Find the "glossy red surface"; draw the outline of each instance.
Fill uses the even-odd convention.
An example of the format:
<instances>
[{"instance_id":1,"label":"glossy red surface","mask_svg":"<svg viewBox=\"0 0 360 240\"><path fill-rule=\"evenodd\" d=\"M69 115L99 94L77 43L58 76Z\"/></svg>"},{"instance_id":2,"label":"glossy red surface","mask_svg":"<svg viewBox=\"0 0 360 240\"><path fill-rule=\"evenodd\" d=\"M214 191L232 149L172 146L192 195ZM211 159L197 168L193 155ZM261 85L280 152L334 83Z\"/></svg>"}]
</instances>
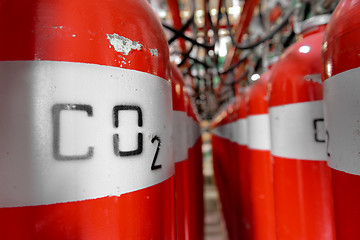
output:
<instances>
[{"instance_id":1,"label":"glossy red surface","mask_svg":"<svg viewBox=\"0 0 360 240\"><path fill-rule=\"evenodd\" d=\"M235 150L237 154L237 159L238 163L237 166L236 177L238 182L239 196L236 200L236 204L239 204L240 209L239 210L237 220L237 226L239 229L239 235L237 239L241 239L248 240L253 239L253 213L251 197L251 189L252 185L250 177L250 171L249 152L247 146L235 144Z\"/></svg>"},{"instance_id":2,"label":"glossy red surface","mask_svg":"<svg viewBox=\"0 0 360 240\"><path fill-rule=\"evenodd\" d=\"M360 45L359 38L360 40L360 33L359 29L360 23L360 2L359 0L341 0L334 12L325 32L323 48L323 81L330 77L337 74L360 66L360 57L359 53ZM331 67L331 71L327 70ZM330 64L329 67L326 65Z\"/></svg>"},{"instance_id":3,"label":"glossy red surface","mask_svg":"<svg viewBox=\"0 0 360 240\"><path fill-rule=\"evenodd\" d=\"M202 155L201 148L202 142L200 136L194 145L187 149L186 148L188 158L180 162L175 163L175 175L176 209L177 239L191 240L204 239L204 214L203 191L202 164ZM188 98L183 90L184 86L182 79L181 73L175 65L172 65L172 74L173 110L184 112L184 115L191 115L195 117ZM199 129L190 129L189 126L183 125L184 129L175 129L180 134L185 134L184 142L184 146L188 146L187 139L189 135L188 131L199 131ZM175 126L173 127L177 128L180 126Z\"/></svg>"},{"instance_id":4,"label":"glossy red surface","mask_svg":"<svg viewBox=\"0 0 360 240\"><path fill-rule=\"evenodd\" d=\"M204 239L204 188L203 171L202 148L202 141L201 137L200 128L199 117L195 111L195 107L192 105L192 101L186 100L187 105L186 107L188 116L192 118L199 125L195 128L192 126L188 126L188 131L189 135L194 134L194 132L198 132L199 136L193 146L188 149L189 173L188 179L189 183L190 192L189 205L189 211L191 214L191 218L188 223L189 229L189 239Z\"/></svg>"},{"instance_id":5,"label":"glossy red surface","mask_svg":"<svg viewBox=\"0 0 360 240\"><path fill-rule=\"evenodd\" d=\"M322 77L324 82L328 78L351 69L360 67L360 18L360 0L342 0L338 5L329 23L325 32L323 47L323 72ZM360 230L357 223L360 213L360 192L359 188L360 184L360 176L354 175L333 169L331 169L332 183L334 198L334 204L335 226L336 238L340 240L344 239L349 240L354 240L359 238ZM346 161L345 155L343 160Z\"/></svg>"},{"instance_id":6,"label":"glossy red surface","mask_svg":"<svg viewBox=\"0 0 360 240\"><path fill-rule=\"evenodd\" d=\"M231 208L232 208L230 224L232 230L230 239L241 239L244 235L244 230L242 222L243 214L244 216L243 208L239 177L239 153L241 153L238 149L238 144L232 138L228 146L229 150L230 163L228 167L228 173L230 180L232 183L231 188L227 190L230 191L229 197L231 200ZM239 110L241 102L239 97L227 108L229 123L235 122L239 120ZM233 133L239 129L231 129Z\"/></svg>"},{"instance_id":7,"label":"glossy red surface","mask_svg":"<svg viewBox=\"0 0 360 240\"><path fill-rule=\"evenodd\" d=\"M174 186L174 179L173 177L161 183L145 189L122 195L119 197L108 197L90 200L28 207L8 208L0 208L0 239L9 240L47 240L51 239L58 240L70 239L85 240L114 239L140 239L144 240L153 239L175 239L176 235L175 225L171 223L175 217L175 208L173 198L163 196L173 196Z\"/></svg>"},{"instance_id":8,"label":"glossy red surface","mask_svg":"<svg viewBox=\"0 0 360 240\"><path fill-rule=\"evenodd\" d=\"M1 0L0 5L0 43L0 61L34 60L39 61L44 60L77 62L112 66L141 71L161 77L168 81L170 76L170 67L167 41L160 22L147 2L143 0L103 1L97 0L91 1L83 0L71 1L31 0L27 1ZM0 234L0 239L108 239L175 239L174 179L172 178L154 186L118 197L107 197L98 199L41 206L0 209L0 217L1 221ZM140 50L131 50L128 55L116 51L107 38L107 34L115 33L138 43L142 45Z\"/></svg>"},{"instance_id":9,"label":"glossy red surface","mask_svg":"<svg viewBox=\"0 0 360 240\"><path fill-rule=\"evenodd\" d=\"M334 205L335 227L336 239L357 240L359 237L359 231L358 218L360 215L360 209L359 205L360 199L360 193L358 187L360 184L360 176L346 173L335 169L331 169L332 184L333 192Z\"/></svg>"},{"instance_id":10,"label":"glossy red surface","mask_svg":"<svg viewBox=\"0 0 360 240\"><path fill-rule=\"evenodd\" d=\"M11 60L46 60L91 63L125 68L137 70L159 76L168 80L170 76L169 56L167 42L161 24L146 0L127 0L121 1L109 0L104 2L99 0L89 1L84 0L70 1L36 0L22 1L2 0L0 4L0 33L2 37L0 41L0 61ZM106 34L113 34L115 33L143 45L140 51L133 50L127 55L123 55L124 59L110 44ZM158 49L158 56L151 54L149 49Z\"/></svg>"},{"instance_id":11,"label":"glossy red surface","mask_svg":"<svg viewBox=\"0 0 360 240\"><path fill-rule=\"evenodd\" d=\"M252 205L253 211L253 240L259 240L266 239L271 240L271 239L275 240L276 238L275 224L274 191L273 168L273 161L271 157L270 151L249 149L249 157L251 164L250 169Z\"/></svg>"},{"instance_id":12,"label":"glossy red surface","mask_svg":"<svg viewBox=\"0 0 360 240\"><path fill-rule=\"evenodd\" d=\"M238 131L243 130L234 128L230 130L232 136L222 137L213 134L212 139L213 151L214 173L220 196L221 203L229 238L230 240L245 239L243 240L252 239L252 220L251 197L250 193L251 189L249 172L250 168L248 156L248 149L246 145L241 145L236 140L235 135L239 135ZM237 96L233 103L229 104L214 120L212 124L212 128L221 127L246 119L246 95L242 94ZM238 122L234 127L240 126Z\"/></svg>"},{"instance_id":13,"label":"glossy red surface","mask_svg":"<svg viewBox=\"0 0 360 240\"><path fill-rule=\"evenodd\" d=\"M331 184L329 180L330 176L330 171L326 162L322 161L299 160L295 159L284 158L273 156L274 160L274 180L276 219L277 240L290 240L307 239L311 240L326 239L333 239L333 221L332 202Z\"/></svg>"},{"instance_id":14,"label":"glossy red surface","mask_svg":"<svg viewBox=\"0 0 360 240\"><path fill-rule=\"evenodd\" d=\"M204 239L204 219L203 193L203 189L201 185L202 181L199 179L201 175L199 176L198 166L201 155L198 149L201 149L201 140L199 139L196 143L193 148L189 149L189 159L175 164L176 201L177 227L177 239Z\"/></svg>"},{"instance_id":15,"label":"glossy red surface","mask_svg":"<svg viewBox=\"0 0 360 240\"><path fill-rule=\"evenodd\" d=\"M203 170L202 153L202 141L200 136L197 140L193 147L188 150L189 158L190 169L192 170L189 175L188 179L190 187L189 210L191 217L189 218L188 227L189 237L184 239L189 239L200 240L204 239L204 192ZM182 239L181 237L177 239Z\"/></svg>"},{"instance_id":16,"label":"glossy red surface","mask_svg":"<svg viewBox=\"0 0 360 240\"><path fill-rule=\"evenodd\" d=\"M258 80L252 85L251 86L249 92L249 96L247 104L247 114L249 115L266 114L268 113L269 102L268 104L269 97L268 92L268 83L270 78L271 70L268 70L268 71L262 74L259 80Z\"/></svg>"},{"instance_id":17,"label":"glossy red surface","mask_svg":"<svg viewBox=\"0 0 360 240\"><path fill-rule=\"evenodd\" d=\"M307 239L333 239L333 223L332 200L329 169L325 161L316 161L297 159L285 158L273 156L274 162L274 188L276 219L276 231L278 240ZM300 41L289 47L273 68L270 80L270 91L269 106L271 107L295 103L315 101L323 99L322 84L318 82L321 71L321 45L323 37L323 32L319 32L319 29L315 29L313 33L309 33ZM304 79L308 75L308 80ZM316 75L315 78L310 75ZM272 135L277 133L271 132Z\"/></svg>"},{"instance_id":18,"label":"glossy red surface","mask_svg":"<svg viewBox=\"0 0 360 240\"><path fill-rule=\"evenodd\" d=\"M186 113L185 93L184 92L184 84L182 80L182 76L180 70L173 64L171 64L172 74L172 95L173 103L172 101L173 106L173 110L177 111L181 111L185 113Z\"/></svg>"},{"instance_id":19,"label":"glossy red surface","mask_svg":"<svg viewBox=\"0 0 360 240\"><path fill-rule=\"evenodd\" d=\"M239 239L249 240L253 238L253 208L251 198L251 191L252 185L250 173L250 166L249 151L247 145L242 145L235 143L235 147L234 147L236 155L234 157L237 162L237 170L235 173L239 186L239 198L238 203L240 208L239 211L240 220L238 224L239 230L240 230ZM244 89L241 95L238 96L234 105L236 106L235 110L238 116L238 119L242 120L246 119L247 115L247 111L248 89ZM234 129L234 131L239 131L238 129Z\"/></svg>"},{"instance_id":20,"label":"glossy red surface","mask_svg":"<svg viewBox=\"0 0 360 240\"><path fill-rule=\"evenodd\" d=\"M229 172L229 165L231 168L231 160L229 148L231 141L228 139L223 138L213 134L211 139L213 147L213 163L214 175L219 195L221 206L222 213L224 218L227 232L229 239L234 239L234 230L233 216L234 212L234 207L231 201L231 195L233 192L232 190L236 181L234 181L233 177Z\"/></svg>"},{"instance_id":21,"label":"glossy red surface","mask_svg":"<svg viewBox=\"0 0 360 240\"><path fill-rule=\"evenodd\" d=\"M320 33L315 33L294 44L288 48L280 58L278 62L274 65L269 86L270 97L269 102L269 107L286 104L311 101L322 100L323 96L322 84L314 81L307 81L303 78L308 75L321 74L321 44L323 37L323 32ZM300 52L302 48L304 52ZM306 53L307 49L309 52Z\"/></svg>"},{"instance_id":22,"label":"glossy red surface","mask_svg":"<svg viewBox=\"0 0 360 240\"><path fill-rule=\"evenodd\" d=\"M273 161L271 157L270 150L249 149L250 172L251 184L251 197L253 212L254 240L258 240L267 239L267 240L276 239L275 226L274 192L273 169ZM270 70L261 75L260 79L255 82L251 87L249 91L248 110L247 109L248 116L255 116L261 114L268 114L268 96L267 85L271 72ZM249 138L260 138L263 136L252 136L257 133L249 132Z\"/></svg>"},{"instance_id":23,"label":"glossy red surface","mask_svg":"<svg viewBox=\"0 0 360 240\"><path fill-rule=\"evenodd\" d=\"M240 221L239 219L241 215L239 212L240 207L239 194L239 184L237 178L237 155L235 143L232 142L232 139L219 136L213 134L212 136L213 166L215 179L219 194L222 212L225 222L228 236L230 240L239 239L239 227ZM222 127L238 119L234 117L234 108L233 104L230 104L214 119L211 125L211 129L214 129L218 127Z\"/></svg>"}]
</instances>

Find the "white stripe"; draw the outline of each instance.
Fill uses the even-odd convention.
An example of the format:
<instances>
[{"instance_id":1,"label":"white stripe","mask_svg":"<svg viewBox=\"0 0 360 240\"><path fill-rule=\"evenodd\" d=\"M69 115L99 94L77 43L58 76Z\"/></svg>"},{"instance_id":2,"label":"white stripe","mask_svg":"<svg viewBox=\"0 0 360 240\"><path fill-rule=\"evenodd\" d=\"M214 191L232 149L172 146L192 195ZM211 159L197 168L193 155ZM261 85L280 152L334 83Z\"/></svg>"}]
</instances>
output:
<instances>
[{"instance_id":1,"label":"white stripe","mask_svg":"<svg viewBox=\"0 0 360 240\"><path fill-rule=\"evenodd\" d=\"M201 137L201 132L199 122L195 121L191 116L188 116L187 121L188 133L187 142L187 149L193 148L199 138Z\"/></svg>"},{"instance_id":2,"label":"white stripe","mask_svg":"<svg viewBox=\"0 0 360 240\"><path fill-rule=\"evenodd\" d=\"M259 150L270 150L271 146L270 141L270 123L269 114L260 114L256 115L252 115L248 116L248 127L249 147L250 149Z\"/></svg>"},{"instance_id":3,"label":"white stripe","mask_svg":"<svg viewBox=\"0 0 360 240\"><path fill-rule=\"evenodd\" d=\"M271 153L276 156L287 158L292 158L304 160L326 160L326 151L325 136L322 101L314 101L312 102L306 102L290 104L272 107L269 109L271 134Z\"/></svg>"},{"instance_id":4,"label":"white stripe","mask_svg":"<svg viewBox=\"0 0 360 240\"><path fill-rule=\"evenodd\" d=\"M173 128L173 134L174 148L173 146L174 152L174 157L175 163L183 161L187 159L188 157L188 150L187 143L188 145L187 123L188 117L185 112L181 111L173 111L173 121L174 119Z\"/></svg>"},{"instance_id":5,"label":"white stripe","mask_svg":"<svg viewBox=\"0 0 360 240\"><path fill-rule=\"evenodd\" d=\"M0 207L11 207L47 204L98 198L106 196L117 196L157 184L174 175L174 163L172 157L172 142L171 138L172 118L171 84L162 78L141 72L100 65L79 63L48 61L15 61L11 62L0 62L1 79L0 84ZM114 145L124 152L138 149L138 132L143 136L143 149L140 155L128 156L115 156ZM137 110L119 110L118 114L113 114L114 106L131 105L139 107L142 111L143 125L139 126L139 115ZM156 164L161 164L161 169L150 170L158 144L155 135L161 139L161 145ZM90 106L93 113L82 110L75 110L80 104ZM59 153L56 158L56 149L53 145L59 137ZM59 111L57 104L69 104L66 109ZM60 129L58 137L54 133L58 121ZM114 144L114 137L118 133L120 144ZM114 120L117 115L119 120L118 127L114 126ZM93 156L87 154L93 147ZM82 156L89 159L78 159ZM65 160L66 156L73 160Z\"/></svg>"},{"instance_id":6,"label":"white stripe","mask_svg":"<svg viewBox=\"0 0 360 240\"><path fill-rule=\"evenodd\" d=\"M220 126L219 126L213 129L212 129L211 133L214 135L224 138L231 141L232 133L231 125L229 124L225 124Z\"/></svg>"},{"instance_id":7,"label":"white stripe","mask_svg":"<svg viewBox=\"0 0 360 240\"><path fill-rule=\"evenodd\" d=\"M174 127L173 131L174 145L173 150L174 148L174 157L175 163L183 161L188 159L188 150L194 146L197 140L201 137L201 133L199 123L195 121L192 117L188 116L185 112L179 111L173 111L174 117L174 121L173 125Z\"/></svg>"},{"instance_id":8,"label":"white stripe","mask_svg":"<svg viewBox=\"0 0 360 240\"><path fill-rule=\"evenodd\" d=\"M329 154L328 163L330 167L341 171L357 175L360 175L360 99L359 95L360 83L359 79L360 73L360 68L356 68L351 70L338 74L328 79L324 82L324 112L326 119L326 128L329 134L328 149Z\"/></svg>"},{"instance_id":9,"label":"white stripe","mask_svg":"<svg viewBox=\"0 0 360 240\"><path fill-rule=\"evenodd\" d=\"M244 145L244 146L248 145L248 137L247 132L248 134L247 125L247 120L246 118L242 118L233 123L233 128L232 126L233 131L232 140L238 144L240 145Z\"/></svg>"},{"instance_id":10,"label":"white stripe","mask_svg":"<svg viewBox=\"0 0 360 240\"><path fill-rule=\"evenodd\" d=\"M243 119L238 119L238 120L218 127L212 130L212 134L214 134L223 138L227 139L240 145L247 145L248 143L247 128L247 119L245 118L241 118Z\"/></svg>"}]
</instances>

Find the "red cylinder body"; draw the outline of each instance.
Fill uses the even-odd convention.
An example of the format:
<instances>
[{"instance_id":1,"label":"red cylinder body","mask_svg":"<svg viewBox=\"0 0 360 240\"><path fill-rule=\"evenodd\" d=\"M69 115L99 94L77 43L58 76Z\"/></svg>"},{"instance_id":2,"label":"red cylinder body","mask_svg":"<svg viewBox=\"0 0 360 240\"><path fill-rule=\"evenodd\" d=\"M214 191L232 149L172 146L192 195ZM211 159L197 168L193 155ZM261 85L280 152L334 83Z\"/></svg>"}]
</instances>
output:
<instances>
[{"instance_id":1,"label":"red cylinder body","mask_svg":"<svg viewBox=\"0 0 360 240\"><path fill-rule=\"evenodd\" d=\"M0 239L175 239L174 170L171 142L171 86L168 80L170 69L167 42L160 23L147 1L67 1L31 0L27 1L2 1L0 5L0 34L7 37L1 38L0 73L7 78L1 79L1 111L0 126L8 126L1 130L1 152L8 152L7 157L1 157L0 164L2 186L0 190Z\"/></svg>"},{"instance_id":2,"label":"red cylinder body","mask_svg":"<svg viewBox=\"0 0 360 240\"><path fill-rule=\"evenodd\" d=\"M249 159L248 140L248 131L247 110L248 88L245 88L236 98L234 105L234 112L236 110L237 120L232 129L234 137L232 138L234 139L233 143L236 155L237 166L235 174L238 184L239 197L237 199L237 203L239 206L237 227L239 228L239 239L253 239L253 226L252 211L251 190L250 163Z\"/></svg>"},{"instance_id":3,"label":"red cylinder body","mask_svg":"<svg viewBox=\"0 0 360 240\"><path fill-rule=\"evenodd\" d=\"M333 227L332 198L330 183L329 169L326 163L326 150L324 124L322 108L322 86L320 76L321 48L324 26L320 27L305 35L303 39L289 47L273 68L270 81L270 91L269 106L271 133L271 151L274 161L274 189L276 217L277 240L306 239L333 239Z\"/></svg>"},{"instance_id":4,"label":"red cylinder body","mask_svg":"<svg viewBox=\"0 0 360 240\"><path fill-rule=\"evenodd\" d=\"M224 216L228 232L229 239L251 239L252 233L252 215L250 190L251 190L249 173L250 167L248 159L247 136L246 101L245 92L234 98L234 102L228 105L226 109L216 116L212 124L212 140L213 150L214 172L220 196Z\"/></svg>"},{"instance_id":5,"label":"red cylinder body","mask_svg":"<svg viewBox=\"0 0 360 240\"><path fill-rule=\"evenodd\" d=\"M351 1L341 1L334 12L326 30L323 43L323 67L324 93L324 110L327 136L328 154L328 164L331 168L331 172L334 201L334 207L336 239L340 240L345 239L350 240L359 238L360 231L357 223L360 212L359 201L360 203L360 192L359 188L360 182L359 147L358 147L360 139L358 133L360 117L358 113L358 108L359 96L358 91L359 87L360 47L360 33L359 29L360 25L360 1L349 0Z\"/></svg>"},{"instance_id":6,"label":"red cylinder body","mask_svg":"<svg viewBox=\"0 0 360 240\"><path fill-rule=\"evenodd\" d=\"M219 191L222 210L226 224L228 236L229 239L241 239L241 232L244 236L244 229L242 221L243 215L242 209L243 205L240 186L238 142L240 137L239 126L239 113L238 109L239 105L235 101L230 104L214 118L212 125L213 166L216 183Z\"/></svg>"},{"instance_id":7,"label":"red cylinder body","mask_svg":"<svg viewBox=\"0 0 360 240\"><path fill-rule=\"evenodd\" d=\"M235 183L234 176L229 173L229 169L231 169L234 165L230 154L231 152L230 143L231 145L231 132L229 126L229 112L233 113L232 112L233 107L231 105L221 111L214 119L211 124L211 130L212 136L211 140L212 144L213 159L213 163L214 175L219 194L221 206L222 213L225 221L227 232L229 239L234 239L234 229L235 225L234 220L234 214L232 200L233 189L236 189Z\"/></svg>"},{"instance_id":8,"label":"red cylinder body","mask_svg":"<svg viewBox=\"0 0 360 240\"><path fill-rule=\"evenodd\" d=\"M172 77L173 88L174 132L174 146L176 197L177 239L204 239L204 212L203 195L202 160L200 130L198 122L194 119L195 115L189 116L189 111L192 112L189 98L183 90L184 86L182 79L180 70L174 64L172 67L173 72Z\"/></svg>"},{"instance_id":9,"label":"red cylinder body","mask_svg":"<svg viewBox=\"0 0 360 240\"><path fill-rule=\"evenodd\" d=\"M251 196L253 215L253 229L254 239L259 240L265 239L272 240L276 240L275 227L274 191L273 178L273 164L270 152L271 147L270 140L270 123L268 109L268 95L267 86L270 76L271 70L268 70L250 87L249 94L247 117L248 125L248 138L251 186Z\"/></svg>"},{"instance_id":10,"label":"red cylinder body","mask_svg":"<svg viewBox=\"0 0 360 240\"><path fill-rule=\"evenodd\" d=\"M189 183L192 187L193 191L190 195L190 212L192 212L192 218L189 224L189 230L192 234L192 239L204 239L204 188L203 171L202 148L202 143L200 123L200 119L198 115L195 107L190 99L190 96L186 94L185 98L186 100L188 118L187 127L188 138L187 138L189 162L191 169L189 177Z\"/></svg>"}]
</instances>

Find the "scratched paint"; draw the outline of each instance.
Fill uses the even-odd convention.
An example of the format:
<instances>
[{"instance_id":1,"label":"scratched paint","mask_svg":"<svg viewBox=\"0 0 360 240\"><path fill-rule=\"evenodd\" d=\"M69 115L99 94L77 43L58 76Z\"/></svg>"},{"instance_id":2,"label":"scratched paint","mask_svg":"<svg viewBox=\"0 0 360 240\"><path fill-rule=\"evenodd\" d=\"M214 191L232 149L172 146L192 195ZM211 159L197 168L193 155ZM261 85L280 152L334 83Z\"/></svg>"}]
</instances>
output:
<instances>
[{"instance_id":1,"label":"scratched paint","mask_svg":"<svg viewBox=\"0 0 360 240\"><path fill-rule=\"evenodd\" d=\"M125 55L127 55L129 54L131 50L141 50L142 46L142 45L135 41L133 41L129 39L119 35L115 33L113 34L106 34L110 44L114 47L115 51L116 51Z\"/></svg>"},{"instance_id":2,"label":"scratched paint","mask_svg":"<svg viewBox=\"0 0 360 240\"><path fill-rule=\"evenodd\" d=\"M155 49L151 49L149 50L153 57L154 56L158 57L158 51L155 47Z\"/></svg>"},{"instance_id":3,"label":"scratched paint","mask_svg":"<svg viewBox=\"0 0 360 240\"><path fill-rule=\"evenodd\" d=\"M312 75L307 75L303 78L307 81L314 81L312 82L317 83L322 84L321 77L321 75L319 74L310 74Z\"/></svg>"}]
</instances>

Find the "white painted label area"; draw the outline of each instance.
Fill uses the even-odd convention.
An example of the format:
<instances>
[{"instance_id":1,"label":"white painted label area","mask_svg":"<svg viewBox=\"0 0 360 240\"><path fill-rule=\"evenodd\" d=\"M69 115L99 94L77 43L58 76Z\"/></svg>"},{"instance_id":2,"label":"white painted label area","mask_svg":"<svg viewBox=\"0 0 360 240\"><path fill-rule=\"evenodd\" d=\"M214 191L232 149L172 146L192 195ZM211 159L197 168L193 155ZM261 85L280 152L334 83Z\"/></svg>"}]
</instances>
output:
<instances>
[{"instance_id":1,"label":"white painted label area","mask_svg":"<svg viewBox=\"0 0 360 240\"><path fill-rule=\"evenodd\" d=\"M311 102L306 102L290 104L272 107L269 110L270 118L271 140L271 154L277 156L287 158L291 158L305 160L315 160L322 161L326 160L326 146L325 142L326 136L324 127L323 110L322 101L313 101Z\"/></svg>"},{"instance_id":2,"label":"white painted label area","mask_svg":"<svg viewBox=\"0 0 360 240\"><path fill-rule=\"evenodd\" d=\"M183 161L188 159L188 153L189 149L193 147L198 139L201 137L201 133L199 123L197 122L191 117L186 114L186 112L178 111L173 111L173 118L174 122L173 124L174 130L173 128L174 148L173 146L174 152L174 157L175 163Z\"/></svg>"},{"instance_id":3,"label":"white painted label area","mask_svg":"<svg viewBox=\"0 0 360 240\"><path fill-rule=\"evenodd\" d=\"M360 68L356 68L336 75L324 81L324 111L328 136L328 165L332 168L351 174L360 175L360 96L359 92L360 86Z\"/></svg>"},{"instance_id":4,"label":"white painted label area","mask_svg":"<svg viewBox=\"0 0 360 240\"><path fill-rule=\"evenodd\" d=\"M269 114L259 114L257 115L252 115L248 116L248 129L249 147L250 149L259 150L267 150L269 151L271 147L270 140L270 123Z\"/></svg>"},{"instance_id":5,"label":"white painted label area","mask_svg":"<svg viewBox=\"0 0 360 240\"><path fill-rule=\"evenodd\" d=\"M175 163L183 161L187 159L188 158L187 143L188 143L187 138L187 121L188 117L186 113L187 112L179 111L173 111L173 131L174 155L174 159Z\"/></svg>"},{"instance_id":6,"label":"white painted label area","mask_svg":"<svg viewBox=\"0 0 360 240\"><path fill-rule=\"evenodd\" d=\"M201 130L199 122L195 121L191 116L187 116L186 124L187 126L187 149L193 148L199 138L201 138Z\"/></svg>"},{"instance_id":7,"label":"white painted label area","mask_svg":"<svg viewBox=\"0 0 360 240\"><path fill-rule=\"evenodd\" d=\"M92 64L50 61L13 61L0 63L0 183L0 207L12 207L48 204L98 198L108 196L116 196L155 185L174 175L174 162L172 156L172 107L170 83L159 77L142 72Z\"/></svg>"},{"instance_id":8,"label":"white painted label area","mask_svg":"<svg viewBox=\"0 0 360 240\"><path fill-rule=\"evenodd\" d=\"M238 120L218 127L212 130L212 134L216 135L229 140L238 144L241 145L247 146L248 145L247 126L247 119L243 118Z\"/></svg>"}]
</instances>

